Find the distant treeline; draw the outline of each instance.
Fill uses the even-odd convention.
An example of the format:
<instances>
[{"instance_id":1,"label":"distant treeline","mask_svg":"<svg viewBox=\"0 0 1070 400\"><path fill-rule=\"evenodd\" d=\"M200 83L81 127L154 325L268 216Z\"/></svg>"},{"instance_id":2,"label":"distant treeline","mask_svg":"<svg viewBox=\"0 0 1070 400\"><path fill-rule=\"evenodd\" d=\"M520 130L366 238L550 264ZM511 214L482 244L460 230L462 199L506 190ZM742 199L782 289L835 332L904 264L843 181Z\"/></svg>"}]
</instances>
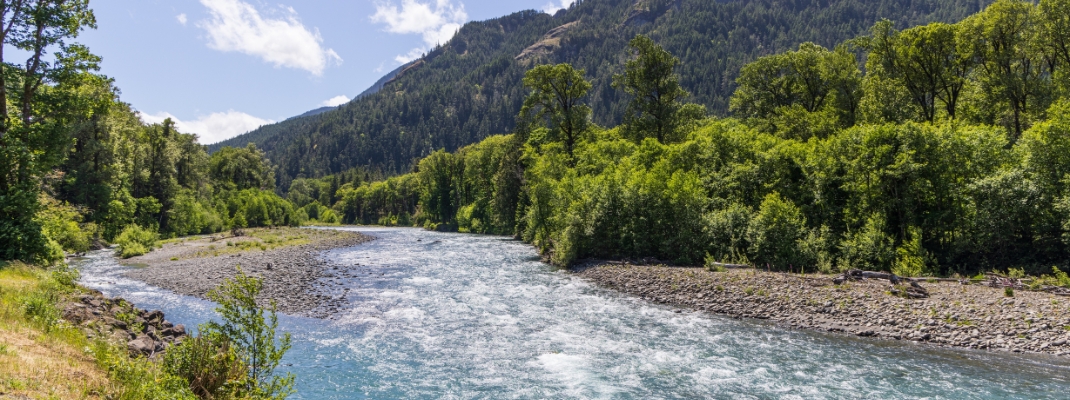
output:
<instances>
[{"instance_id":1,"label":"distant treeline","mask_svg":"<svg viewBox=\"0 0 1070 400\"><path fill-rule=\"evenodd\" d=\"M1036 5L1024 1L1002 0L957 24L935 23L898 32L889 21L876 23L871 33L830 50L807 42L794 51L763 57L743 68L731 102L735 118L701 119L675 77L678 60L642 36L632 41L633 58L613 81L614 87L629 99L622 125L609 130L590 123L586 100L592 88L583 71L566 64L535 67L524 78L529 92L515 134L494 137L452 153L438 151L420 161L413 173L379 182L339 186L333 207L344 222L413 225L515 235L536 245L559 266L587 257L652 257L690 265L709 260L750 263L777 269L836 271L846 268L889 270L905 275L1026 267L1041 273L1070 262L1070 20L1070 0L1045 0Z\"/></svg>"}]
</instances>

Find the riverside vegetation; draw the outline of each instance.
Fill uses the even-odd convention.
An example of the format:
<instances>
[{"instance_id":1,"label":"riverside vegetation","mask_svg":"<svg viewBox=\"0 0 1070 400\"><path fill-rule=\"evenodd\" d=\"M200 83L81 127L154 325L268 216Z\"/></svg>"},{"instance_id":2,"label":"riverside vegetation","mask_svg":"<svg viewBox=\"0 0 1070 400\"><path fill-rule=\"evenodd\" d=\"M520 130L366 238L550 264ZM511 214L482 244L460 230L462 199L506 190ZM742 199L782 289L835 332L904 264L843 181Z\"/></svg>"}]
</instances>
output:
<instances>
[{"instance_id":1,"label":"riverside vegetation","mask_svg":"<svg viewBox=\"0 0 1070 400\"><path fill-rule=\"evenodd\" d=\"M1035 275L1070 266L1070 174L1070 52L1069 1L1030 2L1002 0L956 24L935 23L899 31L888 21L877 22L869 34L828 49L808 42L794 50L761 58L743 67L731 102L734 118L702 119L700 106L689 105L673 71L680 61L641 35L632 42L632 59L613 84L632 100L620 126L608 129L593 124L584 100L592 87L582 71L565 64L540 66L528 71L523 83L530 89L515 134L492 137L451 154L440 150L419 162L412 173L373 183L339 185L337 192L320 197L337 199L333 207L344 223L411 224L472 232L516 235L537 246L554 265L565 266L583 258L655 258L680 264L703 264L706 260L750 264L773 270L836 272L852 268L894 272L901 276L948 275L1020 268ZM291 186L290 198L306 197L306 181Z\"/></svg>"},{"instance_id":2,"label":"riverside vegetation","mask_svg":"<svg viewBox=\"0 0 1070 400\"><path fill-rule=\"evenodd\" d=\"M162 313L137 310L121 299L106 299L75 284L78 272L62 266L46 270L15 262L0 269L0 360L0 395L70 398L175 399L282 398L292 392L293 375L278 376L272 372L289 346L289 336L276 337L277 324L274 307L265 310L256 305L255 298L262 286L259 279L239 273L234 279L225 282L209 296L217 303L222 322L202 325L197 336L186 337L182 328L163 321Z\"/></svg>"}]
</instances>

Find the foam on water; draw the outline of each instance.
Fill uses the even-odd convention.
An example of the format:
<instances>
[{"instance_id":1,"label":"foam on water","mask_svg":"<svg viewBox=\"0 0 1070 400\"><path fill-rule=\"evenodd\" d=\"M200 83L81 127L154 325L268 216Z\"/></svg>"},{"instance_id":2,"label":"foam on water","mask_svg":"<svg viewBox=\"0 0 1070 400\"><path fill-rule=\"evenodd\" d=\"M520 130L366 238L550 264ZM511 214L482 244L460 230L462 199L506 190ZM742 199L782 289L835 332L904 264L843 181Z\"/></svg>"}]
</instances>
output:
<instances>
[{"instance_id":1,"label":"foam on water","mask_svg":"<svg viewBox=\"0 0 1070 400\"><path fill-rule=\"evenodd\" d=\"M293 317L280 317L280 329L293 333L294 344L281 371L298 375L298 399L399 398L860 398L1065 398L1070 389L1070 362L1054 358L940 349L919 345L786 330L761 322L741 321L695 313L681 313L602 289L539 262L532 247L500 237L436 233L413 229L357 229L381 238L369 244L327 252L324 257L361 273L345 282L350 303L335 322ZM142 307L163 309L170 320L192 326L215 317L210 303L154 288L122 277L123 268L105 253L96 253L78 263L86 285L127 298Z\"/></svg>"}]
</instances>

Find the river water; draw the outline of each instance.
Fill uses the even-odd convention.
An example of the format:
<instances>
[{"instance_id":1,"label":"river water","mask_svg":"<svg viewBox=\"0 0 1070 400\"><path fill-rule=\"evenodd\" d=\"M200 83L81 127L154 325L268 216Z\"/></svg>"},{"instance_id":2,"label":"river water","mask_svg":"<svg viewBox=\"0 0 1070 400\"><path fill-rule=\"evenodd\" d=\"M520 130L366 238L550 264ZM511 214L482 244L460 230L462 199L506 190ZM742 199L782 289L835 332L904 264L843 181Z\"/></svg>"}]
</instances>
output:
<instances>
[{"instance_id":1,"label":"river water","mask_svg":"<svg viewBox=\"0 0 1070 400\"><path fill-rule=\"evenodd\" d=\"M297 374L297 399L425 398L534 398L655 399L659 398L790 399L833 398L1070 399L1070 361L1052 357L942 349L929 346L789 330L754 321L743 321L671 309L605 290L539 262L532 247L503 237L438 233L415 229L349 228L380 238L372 243L326 252L326 257L360 274L344 283L350 304L335 321L280 316L280 330L293 333L293 346L279 371ZM126 269L106 252L97 252L76 263L85 285L129 300L143 308L163 310L170 321L191 327L215 317L209 302L171 293L121 276Z\"/></svg>"}]
</instances>

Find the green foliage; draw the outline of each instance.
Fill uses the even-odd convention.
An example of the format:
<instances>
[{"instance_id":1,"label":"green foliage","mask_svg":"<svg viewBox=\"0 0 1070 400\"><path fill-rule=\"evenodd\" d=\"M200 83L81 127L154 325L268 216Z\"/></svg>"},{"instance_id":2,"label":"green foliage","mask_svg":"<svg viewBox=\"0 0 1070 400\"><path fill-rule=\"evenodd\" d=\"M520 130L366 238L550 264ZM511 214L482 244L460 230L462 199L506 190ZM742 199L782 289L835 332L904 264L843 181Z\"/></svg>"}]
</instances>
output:
<instances>
[{"instance_id":1,"label":"green foliage","mask_svg":"<svg viewBox=\"0 0 1070 400\"><path fill-rule=\"evenodd\" d=\"M909 234L909 239L901 244L896 250L896 259L892 267L891 272L897 276L908 277L917 277L921 275L925 269L926 257L927 255L921 243L921 231L913 227L908 230Z\"/></svg>"},{"instance_id":2,"label":"green foliage","mask_svg":"<svg viewBox=\"0 0 1070 400\"><path fill-rule=\"evenodd\" d=\"M625 113L623 125L627 136L637 141L651 136L661 142L675 142L683 132L679 128L686 125L694 115L684 110L683 99L690 95L679 85L679 78L673 71L680 61L646 36L638 35L628 44L637 54L637 58L626 63L624 74L614 76L614 86L620 88L632 98ZM704 108L697 113L704 114ZM705 115L698 115L699 119Z\"/></svg>"},{"instance_id":3,"label":"green foliage","mask_svg":"<svg viewBox=\"0 0 1070 400\"><path fill-rule=\"evenodd\" d=\"M893 239L885 233L886 228L885 219L878 215L871 215L859 232L849 233L841 244L841 255L840 266L841 270L853 268L878 271L890 271L896 255Z\"/></svg>"},{"instance_id":4,"label":"green foliage","mask_svg":"<svg viewBox=\"0 0 1070 400\"><path fill-rule=\"evenodd\" d=\"M246 369L246 376L242 383L244 394L256 398L284 398L293 392L294 375L278 376L273 372L290 346L290 333L283 334L281 338L276 337L277 320L275 303L272 299L268 310L259 307L256 298L262 289L262 281L258 278L245 275L239 267L236 278L226 280L219 288L209 292L208 297L220 305L215 309L221 316L222 322L209 322L201 327L202 333L216 341L223 340L231 346Z\"/></svg>"},{"instance_id":5,"label":"green foliage","mask_svg":"<svg viewBox=\"0 0 1070 400\"><path fill-rule=\"evenodd\" d=\"M226 340L205 335L187 337L183 342L168 349L164 354L160 363L166 373L185 380L190 390L201 399L226 398L236 397L242 388L241 384L246 379L247 371L236 352Z\"/></svg>"},{"instance_id":6,"label":"green foliage","mask_svg":"<svg viewBox=\"0 0 1070 400\"><path fill-rule=\"evenodd\" d=\"M224 226L223 220L217 211L209 204L197 198L196 194L188 190L182 190L175 198L173 207L169 211L171 232L178 236L213 233L221 231Z\"/></svg>"},{"instance_id":7,"label":"green foliage","mask_svg":"<svg viewBox=\"0 0 1070 400\"><path fill-rule=\"evenodd\" d=\"M581 102L591 88L591 84L584 78L585 70L575 70L570 64L560 64L556 65L540 65L528 71L525 75L523 85L532 91L526 99L518 119L527 123L540 124L547 129L542 140L554 142L562 142L569 157L573 155L575 146L587 129L588 117L590 113L590 107ZM521 127L522 132L528 128Z\"/></svg>"},{"instance_id":8,"label":"green foliage","mask_svg":"<svg viewBox=\"0 0 1070 400\"><path fill-rule=\"evenodd\" d=\"M158 239L158 235L154 230L143 228L137 225L131 225L122 231L122 233L113 241L119 246L118 255L122 258L128 258L145 254L152 250L156 245Z\"/></svg>"},{"instance_id":9,"label":"green foliage","mask_svg":"<svg viewBox=\"0 0 1070 400\"><path fill-rule=\"evenodd\" d=\"M226 222L224 226L230 228L241 228L283 226L297 226L302 222L292 204L273 192L251 189L237 191L224 191L217 194L214 199L221 218Z\"/></svg>"},{"instance_id":10,"label":"green foliage","mask_svg":"<svg viewBox=\"0 0 1070 400\"><path fill-rule=\"evenodd\" d=\"M122 400L164 399L171 400L194 400L199 398L189 388L186 381L181 377L167 373L153 361L143 358L131 358L125 348L102 341L97 341L91 349L97 363L106 369L110 380L117 384L116 391L113 395L115 399Z\"/></svg>"},{"instance_id":11,"label":"green foliage","mask_svg":"<svg viewBox=\"0 0 1070 400\"><path fill-rule=\"evenodd\" d=\"M756 266L768 266L772 269L779 270L787 270L791 267L796 266L814 265L815 260L807 257L807 253L801 250L801 242L806 239L807 231L805 218L797 206L781 197L779 193L773 192L766 196L748 227L747 234L750 244L750 253Z\"/></svg>"},{"instance_id":12,"label":"green foliage","mask_svg":"<svg viewBox=\"0 0 1070 400\"><path fill-rule=\"evenodd\" d=\"M1014 297L1014 289L1010 287L1006 287L1004 291L1005 298L1006 297Z\"/></svg>"},{"instance_id":13,"label":"green foliage","mask_svg":"<svg viewBox=\"0 0 1070 400\"><path fill-rule=\"evenodd\" d=\"M42 232L50 241L55 243L66 252L75 253L85 252L89 249L91 241L99 238L97 225L90 223L83 223L83 213L76 208L68 204L62 203L44 196L41 201L44 208L37 214L36 219L42 226Z\"/></svg>"},{"instance_id":14,"label":"green foliage","mask_svg":"<svg viewBox=\"0 0 1070 400\"><path fill-rule=\"evenodd\" d=\"M233 190L258 189L265 190L273 190L275 183L274 173L263 152L257 149L254 144L250 143L244 148L225 147L212 154L209 160L209 172L212 179L224 189Z\"/></svg>"},{"instance_id":15,"label":"green foliage","mask_svg":"<svg viewBox=\"0 0 1070 400\"><path fill-rule=\"evenodd\" d=\"M738 88L732 98L732 110L738 115L764 127L769 132L785 133L788 137L806 140L812 137L825 137L837 128L854 125L862 91L860 87L862 78L855 55L842 46L833 52L813 43L803 43L798 50L764 57L743 67L737 80Z\"/></svg>"},{"instance_id":16,"label":"green foliage","mask_svg":"<svg viewBox=\"0 0 1070 400\"><path fill-rule=\"evenodd\" d=\"M1026 277L1026 274L1023 268L1008 268L1007 272L1007 276L1014 279L1022 279Z\"/></svg>"}]
</instances>

